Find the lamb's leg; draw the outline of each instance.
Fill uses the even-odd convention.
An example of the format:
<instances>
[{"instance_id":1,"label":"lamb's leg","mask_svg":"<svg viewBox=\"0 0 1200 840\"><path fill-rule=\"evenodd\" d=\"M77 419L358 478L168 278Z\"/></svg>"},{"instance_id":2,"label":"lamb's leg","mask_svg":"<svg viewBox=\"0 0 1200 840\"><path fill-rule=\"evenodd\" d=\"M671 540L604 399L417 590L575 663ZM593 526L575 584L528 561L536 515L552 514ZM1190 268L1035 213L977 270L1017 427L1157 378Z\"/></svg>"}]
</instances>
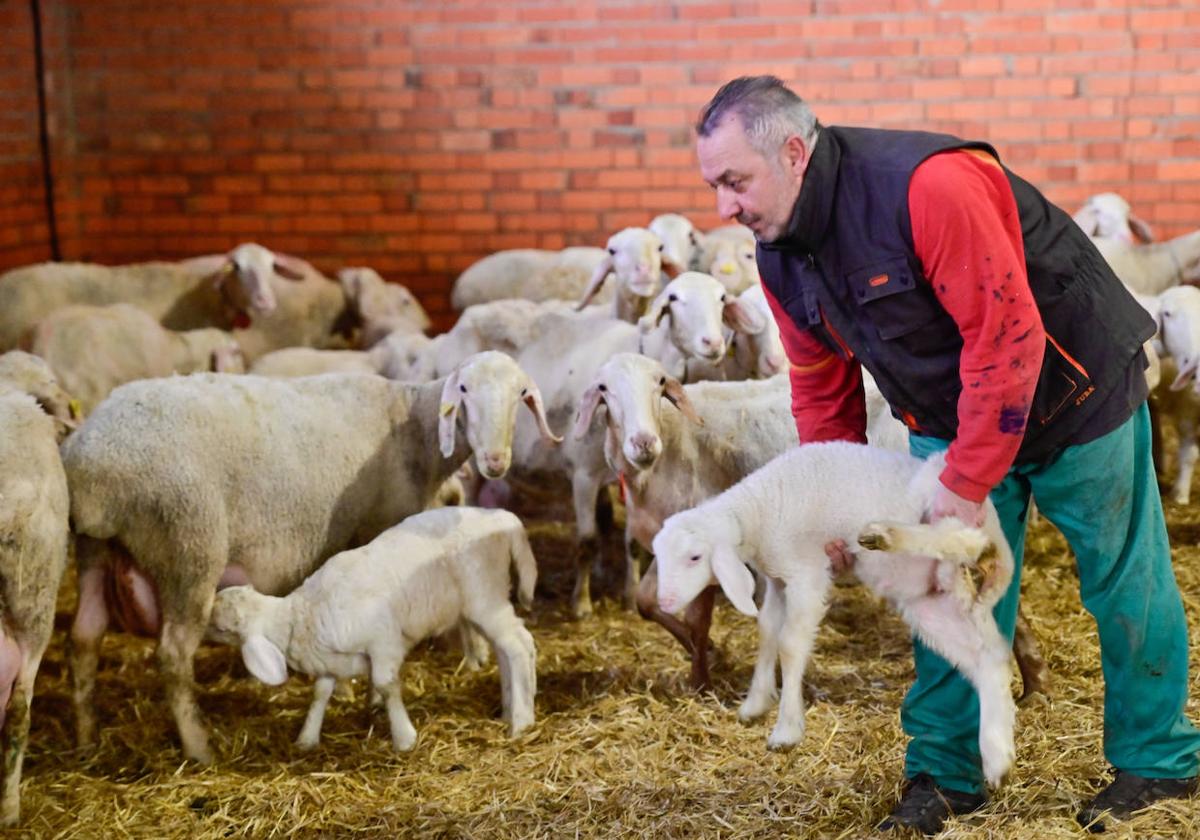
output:
<instances>
[{"instance_id":1,"label":"lamb's leg","mask_svg":"<svg viewBox=\"0 0 1200 840\"><path fill-rule=\"evenodd\" d=\"M19 821L20 811L20 783L30 724L30 709L36 675L50 635L52 619L48 618L43 639L34 641L38 648L28 652L19 643L21 660L15 686L9 701L0 746L3 752L4 778L2 800L0 804L0 824L7 826L15 825Z\"/></svg>"},{"instance_id":2,"label":"lamb's leg","mask_svg":"<svg viewBox=\"0 0 1200 840\"><path fill-rule=\"evenodd\" d=\"M993 786L998 785L1011 766L1015 756L1013 734L1015 718L1015 708L1010 689L1009 644L1000 633L990 613L977 607L965 612L954 592L922 597L902 607L903 616L923 643L960 671L977 692L980 707L979 744L985 778Z\"/></svg>"},{"instance_id":3,"label":"lamb's leg","mask_svg":"<svg viewBox=\"0 0 1200 840\"><path fill-rule=\"evenodd\" d=\"M78 581L78 602L72 626L69 656L73 687L72 694L76 726L76 744L81 748L95 747L96 718L94 698L100 643L110 621L105 600L105 576L109 573L102 559L103 544L85 537L76 537L76 556L79 570Z\"/></svg>"},{"instance_id":4,"label":"lamb's leg","mask_svg":"<svg viewBox=\"0 0 1200 840\"><path fill-rule=\"evenodd\" d=\"M805 711L802 690L803 675L814 644L817 629L826 611L825 596L830 582L828 572L822 572L824 587L819 580L798 581L783 593L784 618L777 636L782 683L777 721L768 739L769 749L786 749L799 742L803 737Z\"/></svg>"},{"instance_id":5,"label":"lamb's leg","mask_svg":"<svg viewBox=\"0 0 1200 840\"><path fill-rule=\"evenodd\" d=\"M487 642L470 623L465 621L459 623L458 628L459 638L463 653L463 660L465 668L469 671L477 671L490 660L490 647Z\"/></svg>"},{"instance_id":6,"label":"lamb's leg","mask_svg":"<svg viewBox=\"0 0 1200 840\"><path fill-rule=\"evenodd\" d=\"M1176 504L1185 505L1189 502L1192 479L1196 461L1200 451L1196 438L1196 422L1189 418L1181 418L1177 425L1178 433L1178 471L1172 493L1172 499Z\"/></svg>"},{"instance_id":7,"label":"lamb's leg","mask_svg":"<svg viewBox=\"0 0 1200 840\"><path fill-rule=\"evenodd\" d=\"M738 715L741 720L747 722L757 719L771 709L778 699L778 688L776 678L776 667L779 656L779 636L782 631L785 614L785 606L782 590L777 583L765 576L765 590L758 616L759 642L755 667L747 695L739 709Z\"/></svg>"},{"instance_id":8,"label":"lamb's leg","mask_svg":"<svg viewBox=\"0 0 1200 840\"><path fill-rule=\"evenodd\" d=\"M495 646L501 681L502 695L502 717L509 726L511 736L515 737L534 723L534 698L536 691L536 655L532 637L509 605L506 604L489 615L479 617L480 628Z\"/></svg>"},{"instance_id":9,"label":"lamb's leg","mask_svg":"<svg viewBox=\"0 0 1200 840\"><path fill-rule=\"evenodd\" d=\"M409 718L401 696L400 668L408 650L401 649L398 653L394 651L373 654L369 652L372 684L383 696L388 716L393 747L396 751L405 752L411 750L416 742L416 731Z\"/></svg>"},{"instance_id":10,"label":"lamb's leg","mask_svg":"<svg viewBox=\"0 0 1200 840\"><path fill-rule=\"evenodd\" d=\"M709 631L715 595L718 587L709 587L686 608L684 621L662 611L657 604L657 567L653 560L638 584L636 604L641 617L658 623L674 636L685 649L692 660L691 684L694 689L701 691L712 689L708 666Z\"/></svg>"},{"instance_id":11,"label":"lamb's leg","mask_svg":"<svg viewBox=\"0 0 1200 840\"><path fill-rule=\"evenodd\" d=\"M296 746L300 749L305 751L313 749L319 745L321 728L328 703L337 684L336 678L331 676L321 676L315 680L312 701L303 726L296 741Z\"/></svg>"},{"instance_id":12,"label":"lamb's leg","mask_svg":"<svg viewBox=\"0 0 1200 840\"><path fill-rule=\"evenodd\" d=\"M597 535L596 512L597 499L601 483L590 475L579 470L572 478L572 492L577 534L576 561L577 576L573 596L573 613L576 618L584 618L592 615L593 607L590 592L590 581L593 561L602 548Z\"/></svg>"}]
</instances>

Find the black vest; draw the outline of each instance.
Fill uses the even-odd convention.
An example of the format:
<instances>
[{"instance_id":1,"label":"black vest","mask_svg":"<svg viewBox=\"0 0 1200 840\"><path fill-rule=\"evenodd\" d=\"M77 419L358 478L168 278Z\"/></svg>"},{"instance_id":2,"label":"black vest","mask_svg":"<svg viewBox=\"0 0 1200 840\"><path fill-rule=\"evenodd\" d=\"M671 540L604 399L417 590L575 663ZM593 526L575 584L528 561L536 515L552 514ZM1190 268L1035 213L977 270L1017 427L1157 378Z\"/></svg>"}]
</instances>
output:
<instances>
[{"instance_id":1,"label":"black vest","mask_svg":"<svg viewBox=\"0 0 1200 840\"><path fill-rule=\"evenodd\" d=\"M916 167L934 153L959 148L982 149L999 158L989 145L934 133L827 127L815 145L788 229L776 243L759 244L757 256L762 281L799 328L808 329L843 358L853 355L872 373L895 415L919 433L953 440L958 427L957 404L962 387L958 367L963 341L953 320L938 302L914 252L908 205L909 182ZM1025 181L1004 168L1019 211L1029 283L1047 334L1045 355L1017 462L1040 462L1064 445L1087 442L1121 425L1146 396L1142 343L1154 335L1154 321L1134 300L1075 222Z\"/></svg>"}]
</instances>

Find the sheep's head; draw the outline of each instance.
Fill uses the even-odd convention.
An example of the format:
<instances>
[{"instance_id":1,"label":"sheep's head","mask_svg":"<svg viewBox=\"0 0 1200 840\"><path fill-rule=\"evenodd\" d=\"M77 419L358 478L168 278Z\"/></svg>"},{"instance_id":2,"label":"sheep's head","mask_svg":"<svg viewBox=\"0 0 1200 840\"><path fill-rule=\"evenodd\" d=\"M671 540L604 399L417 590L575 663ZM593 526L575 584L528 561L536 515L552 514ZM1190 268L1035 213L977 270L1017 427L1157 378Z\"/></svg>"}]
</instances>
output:
<instances>
[{"instance_id":1,"label":"sheep's head","mask_svg":"<svg viewBox=\"0 0 1200 840\"><path fill-rule=\"evenodd\" d=\"M688 270L700 248L700 234L689 219L679 214L668 213L657 216L650 222L648 229L660 239L663 245L662 258L664 264L669 263L682 270Z\"/></svg>"},{"instance_id":2,"label":"sheep's head","mask_svg":"<svg viewBox=\"0 0 1200 840\"><path fill-rule=\"evenodd\" d=\"M13 390L30 394L53 420L60 440L77 427L82 417L82 410L78 401L74 399L62 388L49 364L38 356L19 350L13 350L0 355L0 390Z\"/></svg>"},{"instance_id":3,"label":"sheep's head","mask_svg":"<svg viewBox=\"0 0 1200 840\"><path fill-rule=\"evenodd\" d=\"M734 353L740 367L751 375L766 379L786 370L788 362L778 326L766 300L763 288L756 284L739 295L738 299L742 307L757 314L760 320L761 328L757 330L747 330L734 336Z\"/></svg>"},{"instance_id":4,"label":"sheep's head","mask_svg":"<svg viewBox=\"0 0 1200 840\"><path fill-rule=\"evenodd\" d=\"M618 283L627 290L628 294L638 297L649 298L658 291L661 276L663 244L657 235L645 228L625 228L611 237L607 241L607 254L594 270L583 297L576 306L577 311L587 305L600 290L610 273L615 276Z\"/></svg>"},{"instance_id":5,"label":"sheep's head","mask_svg":"<svg viewBox=\"0 0 1200 840\"><path fill-rule=\"evenodd\" d=\"M1159 310L1158 314L1163 350L1176 362L1177 376L1170 386L1171 390L1180 390L1195 382L1200 363L1200 290L1192 286L1179 286L1170 288L1159 295Z\"/></svg>"},{"instance_id":6,"label":"sheep's head","mask_svg":"<svg viewBox=\"0 0 1200 840\"><path fill-rule=\"evenodd\" d=\"M368 267L341 268L337 277L350 308L363 320L364 329L363 345L369 347L389 332L400 330L421 332L432 327L432 322L427 313L409 289L399 283L388 283L374 270Z\"/></svg>"},{"instance_id":7,"label":"sheep's head","mask_svg":"<svg viewBox=\"0 0 1200 840\"><path fill-rule=\"evenodd\" d=\"M719 362L726 352L725 326L738 332L760 331L763 327L761 318L757 312L743 305L714 278L701 272L685 272L670 282L651 304L646 314L639 322L639 328L644 332L657 327L664 318L669 318L670 340L684 356L714 363Z\"/></svg>"},{"instance_id":8,"label":"sheep's head","mask_svg":"<svg viewBox=\"0 0 1200 840\"><path fill-rule=\"evenodd\" d=\"M1154 237L1149 225L1133 213L1130 205L1124 198L1115 193L1102 193L1090 197L1081 209L1072 216L1075 222L1090 236L1121 241L1131 244L1152 242Z\"/></svg>"},{"instance_id":9,"label":"sheep's head","mask_svg":"<svg viewBox=\"0 0 1200 840\"><path fill-rule=\"evenodd\" d=\"M574 434L578 439L586 434L598 407L603 403L607 414L606 426L605 453L610 465L619 472L630 466L638 471L651 468L662 452L661 427L661 406L664 399L674 405L692 422L701 423L680 381L667 375L658 361L638 354L622 353L615 355L602 366L581 398Z\"/></svg>"},{"instance_id":10,"label":"sheep's head","mask_svg":"<svg viewBox=\"0 0 1200 840\"><path fill-rule=\"evenodd\" d=\"M756 249L754 243L733 239L718 239L705 253L706 261L700 268L718 279L730 292L737 294L760 282L756 259Z\"/></svg>"},{"instance_id":11,"label":"sheep's head","mask_svg":"<svg viewBox=\"0 0 1200 840\"><path fill-rule=\"evenodd\" d=\"M735 551L740 539L726 516L714 515L702 507L676 514L668 518L652 542L658 575L658 605L664 612L674 613L686 607L708 586L718 583L736 609L748 615L757 615L757 609L753 599L754 587L753 576Z\"/></svg>"},{"instance_id":12,"label":"sheep's head","mask_svg":"<svg viewBox=\"0 0 1200 840\"><path fill-rule=\"evenodd\" d=\"M501 478L511 465L511 451L518 402L524 402L534 416L544 440L555 445L563 440L549 429L540 392L533 380L510 357L496 351L488 351L468 357L444 380L439 415L439 444L443 456L449 458L453 456L457 441L457 420L460 410L465 419L465 434L467 445L475 453L476 465L482 476L492 479Z\"/></svg>"},{"instance_id":13,"label":"sheep's head","mask_svg":"<svg viewBox=\"0 0 1200 840\"><path fill-rule=\"evenodd\" d=\"M268 685L278 685L287 680L287 666L285 654L266 637L262 629L266 610L273 599L258 592L248 585L226 587L216 593L206 634L208 639L221 643L240 647L244 662L252 675Z\"/></svg>"}]
</instances>

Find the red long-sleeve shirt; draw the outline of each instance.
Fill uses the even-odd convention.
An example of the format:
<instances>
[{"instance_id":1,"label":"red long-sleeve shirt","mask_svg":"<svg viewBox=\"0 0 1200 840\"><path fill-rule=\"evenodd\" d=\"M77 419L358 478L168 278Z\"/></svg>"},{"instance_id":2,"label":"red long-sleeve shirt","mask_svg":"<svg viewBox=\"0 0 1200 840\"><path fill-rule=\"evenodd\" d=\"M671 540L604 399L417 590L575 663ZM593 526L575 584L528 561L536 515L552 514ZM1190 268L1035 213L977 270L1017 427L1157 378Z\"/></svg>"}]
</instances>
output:
<instances>
[{"instance_id":1,"label":"red long-sleeve shirt","mask_svg":"<svg viewBox=\"0 0 1200 840\"><path fill-rule=\"evenodd\" d=\"M1021 444L1045 346L1045 332L1028 283L1018 211L1007 177L992 156L975 150L955 150L934 155L917 167L910 182L908 197L914 248L937 299L957 325L963 341L959 370L963 388L958 405L958 432L949 449L941 481L949 489L968 500L982 501L1010 468ZM864 442L866 422L861 373L857 360L843 360L807 331L797 327L768 292L767 298L778 323L789 360L794 413L801 442L843 439Z\"/></svg>"}]
</instances>

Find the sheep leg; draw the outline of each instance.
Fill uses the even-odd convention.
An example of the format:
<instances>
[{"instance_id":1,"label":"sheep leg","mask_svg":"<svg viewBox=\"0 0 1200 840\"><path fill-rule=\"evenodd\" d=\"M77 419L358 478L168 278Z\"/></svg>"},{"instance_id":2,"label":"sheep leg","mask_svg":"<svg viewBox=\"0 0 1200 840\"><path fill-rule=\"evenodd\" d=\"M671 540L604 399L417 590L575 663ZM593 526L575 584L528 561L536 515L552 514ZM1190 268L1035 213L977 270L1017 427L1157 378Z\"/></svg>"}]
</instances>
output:
<instances>
[{"instance_id":1,"label":"sheep leg","mask_svg":"<svg viewBox=\"0 0 1200 840\"><path fill-rule=\"evenodd\" d=\"M780 668L782 676L778 719L768 739L768 747L775 750L790 748L802 739L805 726L805 711L802 687L803 675L814 644L817 629L826 611L825 594L829 582L828 574L824 574L825 588L807 587L801 581L798 586L789 586L787 593L783 596L784 610L782 625L777 633Z\"/></svg>"},{"instance_id":2,"label":"sheep leg","mask_svg":"<svg viewBox=\"0 0 1200 840\"><path fill-rule=\"evenodd\" d=\"M385 655L376 656L369 654L371 663L371 677L373 685L383 696L388 715L393 748L397 751L404 752L411 750L416 742L416 731L409 718L401 696L400 668L408 650L402 649L399 653L392 651Z\"/></svg>"},{"instance_id":3,"label":"sheep leg","mask_svg":"<svg viewBox=\"0 0 1200 840\"><path fill-rule=\"evenodd\" d=\"M468 671L477 671L489 661L490 653L490 648L487 642L470 622L463 621L459 623L458 628L460 643L463 653L463 664Z\"/></svg>"},{"instance_id":4,"label":"sheep leg","mask_svg":"<svg viewBox=\"0 0 1200 840\"><path fill-rule=\"evenodd\" d=\"M1178 425L1178 470L1172 494L1172 499L1176 504L1185 505L1189 503L1193 472L1197 458L1200 454L1200 450L1196 438L1196 423L1190 419L1181 419Z\"/></svg>"},{"instance_id":5,"label":"sheep leg","mask_svg":"<svg viewBox=\"0 0 1200 840\"><path fill-rule=\"evenodd\" d=\"M20 667L14 690L10 698L0 743L3 753L4 777L2 799L0 803L0 825L13 827L20 819L20 783L30 724L30 709L36 675L52 629L48 623L45 634L37 649L26 653L22 645Z\"/></svg>"},{"instance_id":6,"label":"sheep leg","mask_svg":"<svg viewBox=\"0 0 1200 840\"><path fill-rule=\"evenodd\" d=\"M210 586L204 594L207 608L199 610L200 617L190 620L184 616L165 615L157 651L159 664L163 674L168 702L177 725L185 757L205 765L212 763L213 757L208 741L208 734L195 696L193 658L203 637L216 586Z\"/></svg>"},{"instance_id":7,"label":"sheep leg","mask_svg":"<svg viewBox=\"0 0 1200 840\"><path fill-rule=\"evenodd\" d=\"M69 655L73 686L72 695L76 725L76 743L81 748L90 748L95 746L96 720L94 693L98 664L100 643L109 623L109 616L105 600L105 578L108 573L107 567L101 563L85 566L88 554L102 548L102 544L80 536L76 544L77 559L80 566L78 581L78 603L73 621Z\"/></svg>"},{"instance_id":8,"label":"sheep leg","mask_svg":"<svg viewBox=\"0 0 1200 840\"><path fill-rule=\"evenodd\" d=\"M709 587L686 608L683 621L659 609L657 605L657 564L652 560L638 584L636 603L638 611L642 618L656 622L666 629L684 647L692 661L691 686L698 691L711 690L711 680L708 667L709 648L710 644L708 637L714 601L717 587Z\"/></svg>"},{"instance_id":9,"label":"sheep leg","mask_svg":"<svg viewBox=\"0 0 1200 840\"><path fill-rule=\"evenodd\" d=\"M319 676L314 683L313 697L303 726L295 743L299 749L306 751L316 748L319 744L321 728L328 703L337 684L336 678L331 676Z\"/></svg>"},{"instance_id":10,"label":"sheep leg","mask_svg":"<svg viewBox=\"0 0 1200 840\"><path fill-rule=\"evenodd\" d=\"M641 556L648 556L648 552L634 539L627 527L624 536L626 572L624 586L624 607L628 610L637 609L639 584L641 575Z\"/></svg>"},{"instance_id":11,"label":"sheep leg","mask_svg":"<svg viewBox=\"0 0 1200 840\"><path fill-rule=\"evenodd\" d=\"M763 576L766 587L758 617L759 643L755 667L748 693L738 711L739 719L745 722L753 721L771 709L778 699L778 689L776 681L776 665L779 654L778 645L783 623L785 609L782 591L778 584L769 577Z\"/></svg>"},{"instance_id":12,"label":"sheep leg","mask_svg":"<svg viewBox=\"0 0 1200 840\"><path fill-rule=\"evenodd\" d=\"M536 691L536 656L532 636L516 616L510 605L506 604L490 616L483 617L480 627L482 631L493 643L500 672L502 701L502 718L508 724L511 736L515 737L534 723L534 698Z\"/></svg>"},{"instance_id":13,"label":"sheep leg","mask_svg":"<svg viewBox=\"0 0 1200 840\"><path fill-rule=\"evenodd\" d=\"M577 577L572 598L574 615L578 620L590 616L593 612L590 590L590 581L593 561L601 548L597 533L596 508L600 482L587 473L579 471L572 478L572 493L576 525L577 543L575 560Z\"/></svg>"},{"instance_id":14,"label":"sheep leg","mask_svg":"<svg viewBox=\"0 0 1200 840\"><path fill-rule=\"evenodd\" d=\"M1013 651L1022 680L1023 689L1020 703L1035 695L1047 696L1050 679L1050 673L1044 659L1041 654L1037 640L1023 612L1023 608L1019 606L1015 628Z\"/></svg>"},{"instance_id":15,"label":"sheep leg","mask_svg":"<svg viewBox=\"0 0 1200 840\"><path fill-rule=\"evenodd\" d=\"M1011 766L1015 756L1014 740L1015 706L1010 689L1010 646L999 631L989 611L973 608L965 612L958 597L953 592L919 598L903 609L905 619L921 641L960 671L977 692L980 710L979 745L985 778L993 786L998 785Z\"/></svg>"}]
</instances>

